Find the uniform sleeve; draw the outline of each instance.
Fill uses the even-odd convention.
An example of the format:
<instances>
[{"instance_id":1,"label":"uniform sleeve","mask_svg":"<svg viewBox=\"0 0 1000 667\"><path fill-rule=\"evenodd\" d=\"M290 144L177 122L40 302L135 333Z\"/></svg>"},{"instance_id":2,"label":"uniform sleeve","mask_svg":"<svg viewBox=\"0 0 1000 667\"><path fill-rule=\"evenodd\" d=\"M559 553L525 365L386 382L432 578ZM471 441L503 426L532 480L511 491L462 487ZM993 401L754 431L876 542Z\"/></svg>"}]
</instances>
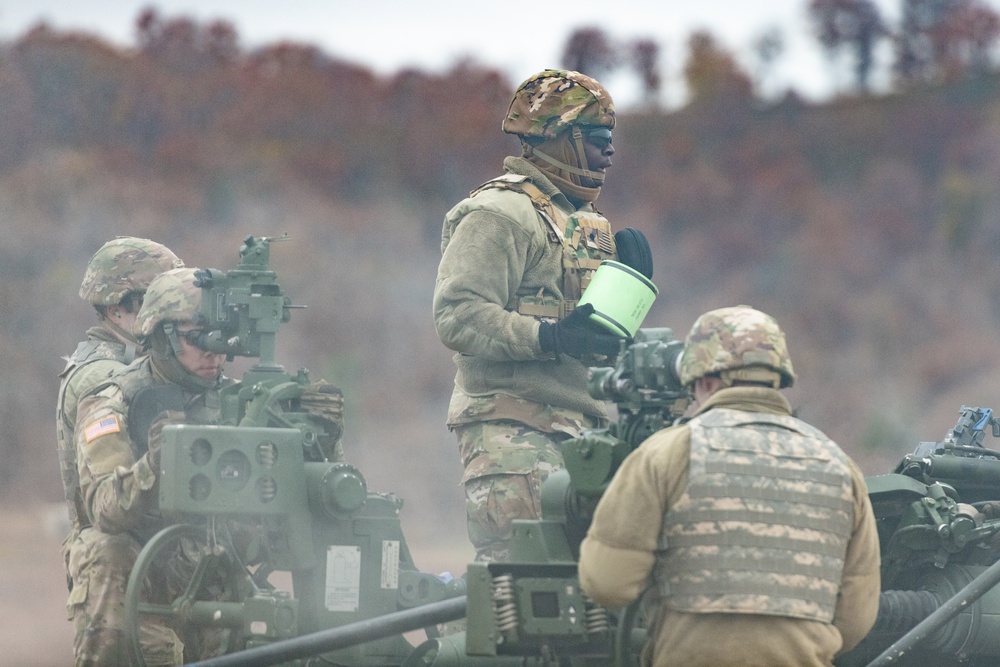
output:
<instances>
[{"instance_id":1,"label":"uniform sleeve","mask_svg":"<svg viewBox=\"0 0 1000 667\"><path fill-rule=\"evenodd\" d=\"M840 632L843 643L841 653L850 650L860 642L873 626L878 612L880 588L880 558L877 528L865 481L859 469L851 462L855 499L855 521L853 533L847 550L842 581L833 622Z\"/></svg>"},{"instance_id":2,"label":"uniform sleeve","mask_svg":"<svg viewBox=\"0 0 1000 667\"><path fill-rule=\"evenodd\" d=\"M460 221L442 256L436 281L433 304L435 325L440 339L447 347L460 353L498 361L536 359L543 357L538 341L538 323L535 319L505 309L516 295L532 253L532 239L530 233L511 219L490 211L473 210Z\"/></svg>"},{"instance_id":3,"label":"uniform sleeve","mask_svg":"<svg viewBox=\"0 0 1000 667\"><path fill-rule=\"evenodd\" d=\"M686 429L669 429L651 437L628 457L617 472L598 505L593 521L581 546L579 573L582 588L595 601L606 607L622 607L639 597L647 587L659 547L663 516L667 510L671 496L681 492L687 476L687 448L681 447Z\"/></svg>"},{"instance_id":4,"label":"uniform sleeve","mask_svg":"<svg viewBox=\"0 0 1000 667\"><path fill-rule=\"evenodd\" d=\"M102 532L117 533L128 531L139 523L153 501L153 494L148 492L155 486L156 475L150 466L145 455L135 461L127 433L126 417L118 388L113 387L82 399L79 406L75 433L78 466L82 495L91 523Z\"/></svg>"},{"instance_id":5,"label":"uniform sleeve","mask_svg":"<svg viewBox=\"0 0 1000 667\"><path fill-rule=\"evenodd\" d=\"M69 427L75 427L79 400L97 386L108 379L112 372L125 366L121 362L110 360L99 360L79 366L66 381L66 391L63 402L63 408L65 412L65 418Z\"/></svg>"}]
</instances>

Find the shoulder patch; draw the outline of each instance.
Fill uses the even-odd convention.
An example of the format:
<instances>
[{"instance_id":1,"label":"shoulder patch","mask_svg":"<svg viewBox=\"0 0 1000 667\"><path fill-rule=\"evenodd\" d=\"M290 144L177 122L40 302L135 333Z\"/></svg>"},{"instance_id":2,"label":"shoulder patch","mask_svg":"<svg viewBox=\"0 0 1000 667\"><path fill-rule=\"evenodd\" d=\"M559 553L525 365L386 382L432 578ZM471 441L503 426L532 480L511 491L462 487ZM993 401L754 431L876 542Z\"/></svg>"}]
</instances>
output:
<instances>
[{"instance_id":1,"label":"shoulder patch","mask_svg":"<svg viewBox=\"0 0 1000 667\"><path fill-rule=\"evenodd\" d=\"M121 431L120 425L118 419L115 415L110 415L92 423L84 429L84 433L85 441L88 443L100 436L112 433L117 433Z\"/></svg>"}]
</instances>

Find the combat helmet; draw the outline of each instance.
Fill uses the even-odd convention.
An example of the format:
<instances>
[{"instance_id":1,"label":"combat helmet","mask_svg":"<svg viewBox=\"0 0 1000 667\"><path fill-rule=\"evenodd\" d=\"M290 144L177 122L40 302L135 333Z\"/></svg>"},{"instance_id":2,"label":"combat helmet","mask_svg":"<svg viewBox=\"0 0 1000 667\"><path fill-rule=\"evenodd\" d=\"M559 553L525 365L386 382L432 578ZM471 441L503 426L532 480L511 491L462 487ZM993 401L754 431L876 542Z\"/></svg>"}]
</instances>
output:
<instances>
[{"instance_id":1,"label":"combat helmet","mask_svg":"<svg viewBox=\"0 0 1000 667\"><path fill-rule=\"evenodd\" d=\"M615 126L615 113L613 101L607 90L593 78L572 70L547 69L532 76L522 83L514 94L512 101L502 124L502 130L506 133L529 137L554 138L570 126L605 127L612 130Z\"/></svg>"},{"instance_id":2,"label":"combat helmet","mask_svg":"<svg viewBox=\"0 0 1000 667\"><path fill-rule=\"evenodd\" d=\"M81 298L97 306L113 306L119 304L130 293L144 293L151 282L157 275L165 271L183 267L183 261L164 245L147 239L134 237L117 237L102 246L90 260L79 292Z\"/></svg>"},{"instance_id":3,"label":"combat helmet","mask_svg":"<svg viewBox=\"0 0 1000 667\"><path fill-rule=\"evenodd\" d=\"M795 377L783 332L773 317L746 305L711 310L697 319L687 337L679 363L681 385L689 386L698 379L707 375L717 375L726 380L747 380L757 382L775 382L775 388L792 387Z\"/></svg>"},{"instance_id":4,"label":"combat helmet","mask_svg":"<svg viewBox=\"0 0 1000 667\"><path fill-rule=\"evenodd\" d=\"M199 319L202 302L202 288L196 284L196 268L179 268L167 271L154 278L147 290L143 304L138 313L134 327L134 333L138 336L146 338L150 337L161 322L176 322Z\"/></svg>"}]
</instances>

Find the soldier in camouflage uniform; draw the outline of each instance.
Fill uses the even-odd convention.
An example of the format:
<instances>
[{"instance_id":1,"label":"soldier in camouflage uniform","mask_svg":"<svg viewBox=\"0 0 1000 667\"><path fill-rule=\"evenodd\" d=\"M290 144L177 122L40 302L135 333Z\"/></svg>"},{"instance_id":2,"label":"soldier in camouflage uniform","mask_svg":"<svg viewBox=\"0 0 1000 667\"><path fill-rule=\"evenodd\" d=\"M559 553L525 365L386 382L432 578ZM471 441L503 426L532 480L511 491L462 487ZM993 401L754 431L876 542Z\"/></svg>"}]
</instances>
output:
<instances>
[{"instance_id":1,"label":"soldier in camouflage uniform","mask_svg":"<svg viewBox=\"0 0 1000 667\"><path fill-rule=\"evenodd\" d=\"M707 312L694 323L680 360L681 381L694 389L697 410L690 420L652 435L625 460L602 498L581 549L579 569L582 588L600 604L619 608L646 594L649 637L643 655L643 665L774 667L830 666L835 655L854 647L875 623L880 588L878 534L864 479L856 465L822 432L792 416L790 406L778 389L790 386L795 377L782 332L772 317L744 305Z\"/></svg>"},{"instance_id":2,"label":"soldier in camouflage uniform","mask_svg":"<svg viewBox=\"0 0 1000 667\"><path fill-rule=\"evenodd\" d=\"M87 339L79 344L60 375L61 381L57 401L57 444L63 485L70 521L70 531L63 544L68 583L72 586L72 580L68 574L68 563L81 529L89 525L82 503L77 470L74 431L79 398L96 385L108 379L112 372L127 365L144 352L132 332L132 326L149 283L161 272L183 266L183 262L165 246L147 239L131 237L118 237L104 244L90 260L79 293L82 298L93 305L97 313L98 323L86 332Z\"/></svg>"},{"instance_id":3,"label":"soldier in camouflage uniform","mask_svg":"<svg viewBox=\"0 0 1000 667\"><path fill-rule=\"evenodd\" d=\"M610 140L616 117L610 95L598 81L574 71L546 70L529 78L517 89L501 129L520 138L523 155L504 159L504 175L483 184L446 214L442 234L442 255L435 287L433 310L436 328L441 341L456 353L457 376L446 423L457 435L463 465L469 534L479 561L508 560L512 520L539 518L541 481L563 465L559 442L606 423L605 406L586 392L587 368L618 352L620 340L587 320L592 306L574 308L602 259L619 259L609 221L594 207L615 150Z\"/></svg>"},{"instance_id":4,"label":"soldier in camouflage uniform","mask_svg":"<svg viewBox=\"0 0 1000 667\"><path fill-rule=\"evenodd\" d=\"M135 332L149 347L149 354L117 372L80 400L75 432L81 499L87 525L81 529L69 563L73 584L70 603L76 626L76 657L78 665L120 665L129 663L124 637L124 596L130 572L142 546L165 525L158 512L157 479L159 472L160 432L164 423L216 424L219 412L219 390L225 380L221 373L225 356L197 348L202 289L195 286L195 269L179 268L158 275L149 286L135 322ZM185 657L183 641L170 626L145 620L139 630L146 665L181 665ZM173 405L148 424L136 416L150 411L141 404L150 399L157 405ZM160 393L142 391L148 388L160 388Z\"/></svg>"}]
</instances>

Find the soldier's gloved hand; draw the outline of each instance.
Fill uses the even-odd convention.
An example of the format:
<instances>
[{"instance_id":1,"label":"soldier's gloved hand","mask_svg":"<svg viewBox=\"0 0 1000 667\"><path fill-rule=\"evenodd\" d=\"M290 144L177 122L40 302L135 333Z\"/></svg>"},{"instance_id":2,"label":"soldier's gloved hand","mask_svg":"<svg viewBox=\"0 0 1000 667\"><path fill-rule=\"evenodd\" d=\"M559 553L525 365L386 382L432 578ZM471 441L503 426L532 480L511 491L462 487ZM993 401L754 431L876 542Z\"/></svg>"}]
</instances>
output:
<instances>
[{"instance_id":1,"label":"soldier's gloved hand","mask_svg":"<svg viewBox=\"0 0 1000 667\"><path fill-rule=\"evenodd\" d=\"M577 307L566 317L554 324L542 322L539 328L539 342L543 353L565 354L578 358L586 354L612 356L618 353L622 339L604 329L589 319L594 310L593 305L588 303Z\"/></svg>"},{"instance_id":2,"label":"soldier's gloved hand","mask_svg":"<svg viewBox=\"0 0 1000 667\"><path fill-rule=\"evenodd\" d=\"M150 425L148 437L148 446L146 457L151 469L155 471L158 476L160 469L161 451L163 440L163 436L162 431L164 426L171 424L182 424L186 422L186 416L183 411L169 410L165 410L158 415Z\"/></svg>"}]
</instances>

